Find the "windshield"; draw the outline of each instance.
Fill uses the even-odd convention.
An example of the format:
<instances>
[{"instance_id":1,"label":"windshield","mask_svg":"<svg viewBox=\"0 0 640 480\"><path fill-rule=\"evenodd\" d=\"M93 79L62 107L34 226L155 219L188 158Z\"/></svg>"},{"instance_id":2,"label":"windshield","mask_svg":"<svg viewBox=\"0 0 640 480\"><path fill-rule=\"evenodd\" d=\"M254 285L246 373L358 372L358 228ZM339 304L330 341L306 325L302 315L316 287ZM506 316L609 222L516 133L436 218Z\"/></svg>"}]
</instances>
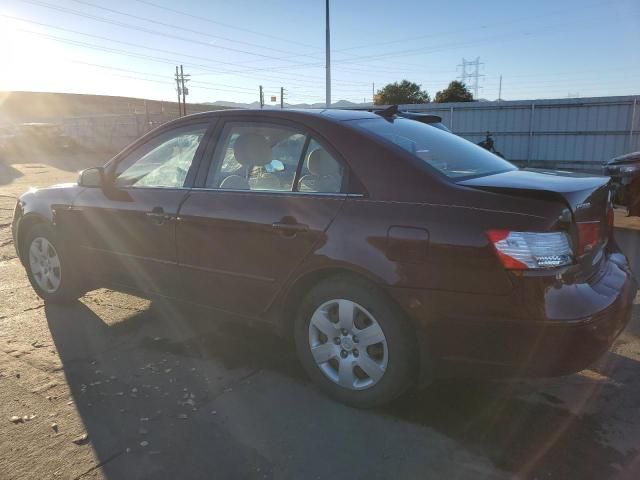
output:
<instances>
[{"instance_id":1,"label":"windshield","mask_svg":"<svg viewBox=\"0 0 640 480\"><path fill-rule=\"evenodd\" d=\"M413 120L400 118L386 119L362 119L354 122L358 127L386 140L393 143L414 155L450 178L457 178L487 175L517 169L514 165L478 146L462 138L434 127Z\"/></svg>"}]
</instances>

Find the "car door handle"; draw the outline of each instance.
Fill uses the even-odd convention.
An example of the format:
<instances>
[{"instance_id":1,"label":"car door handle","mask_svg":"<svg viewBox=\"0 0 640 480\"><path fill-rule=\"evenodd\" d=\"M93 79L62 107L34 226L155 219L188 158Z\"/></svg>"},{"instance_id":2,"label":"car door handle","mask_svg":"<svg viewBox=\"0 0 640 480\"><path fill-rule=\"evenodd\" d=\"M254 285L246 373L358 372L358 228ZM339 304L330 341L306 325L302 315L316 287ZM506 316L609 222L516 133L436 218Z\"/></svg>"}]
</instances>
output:
<instances>
[{"instance_id":1,"label":"car door handle","mask_svg":"<svg viewBox=\"0 0 640 480\"><path fill-rule=\"evenodd\" d=\"M309 226L305 224L295 223L276 222L271 225L273 229L287 233L295 234L296 233L305 232L309 230Z\"/></svg>"},{"instance_id":2,"label":"car door handle","mask_svg":"<svg viewBox=\"0 0 640 480\"><path fill-rule=\"evenodd\" d=\"M164 211L161 207L156 207L151 211L144 214L152 220L155 224L160 225L164 224L167 221L169 221L175 218L173 215L167 214Z\"/></svg>"},{"instance_id":3,"label":"car door handle","mask_svg":"<svg viewBox=\"0 0 640 480\"><path fill-rule=\"evenodd\" d=\"M158 218L168 220L174 218L176 218L172 215L156 212L148 212L147 211L146 216L152 218Z\"/></svg>"}]
</instances>

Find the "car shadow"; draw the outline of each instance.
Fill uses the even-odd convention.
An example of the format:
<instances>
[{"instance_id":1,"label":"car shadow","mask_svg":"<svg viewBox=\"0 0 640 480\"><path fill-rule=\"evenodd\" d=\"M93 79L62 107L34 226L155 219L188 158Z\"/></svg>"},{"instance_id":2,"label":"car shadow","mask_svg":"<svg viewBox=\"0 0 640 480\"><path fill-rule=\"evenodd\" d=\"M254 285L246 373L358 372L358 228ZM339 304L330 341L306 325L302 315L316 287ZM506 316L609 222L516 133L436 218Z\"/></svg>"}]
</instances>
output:
<instances>
[{"instance_id":1,"label":"car shadow","mask_svg":"<svg viewBox=\"0 0 640 480\"><path fill-rule=\"evenodd\" d=\"M623 228L615 228L615 238L621 250L622 250L629 260L631 269L637 277L640 277L640 231Z\"/></svg>"},{"instance_id":2,"label":"car shadow","mask_svg":"<svg viewBox=\"0 0 640 480\"><path fill-rule=\"evenodd\" d=\"M499 380L458 379L438 381L428 389L412 392L381 411L397 418L436 429L472 451L486 456L499 468L523 478L536 478L631 479L640 478L640 449L633 448L623 454L611 446L607 432L617 428L611 424L612 417L623 424L635 419L620 419L622 405L626 405L632 413L637 406L640 393L640 361L610 351L588 370L574 375L549 379ZM633 319L615 345L619 346L628 342L625 338L640 336L640 305L635 305Z\"/></svg>"},{"instance_id":3,"label":"car shadow","mask_svg":"<svg viewBox=\"0 0 640 480\"><path fill-rule=\"evenodd\" d=\"M69 307L46 305L46 316L72 395L104 474L108 478L206 478L212 471L222 478L263 478L270 462L215 420L215 412L206 411L206 406L236 383L260 370L271 370L284 375L298 385L309 382L295 360L292 344L256 327L252 328L221 322L211 322L211 315L161 302L116 321L107 313L99 315L83 302ZM385 408L370 411L366 414L409 423L439 432L468 450L490 459L496 467L522 478L638 478L627 467L634 452L624 455L607 444L601 418L596 414L573 412L556 396L540 392L534 383L475 381L438 381L426 390L412 392ZM584 391L589 398L631 395L623 389L640 377L640 362L612 353L597 367L612 380ZM288 412L273 411L273 418L263 418L255 428L277 431L277 427L269 424ZM328 402L326 409L350 410L344 406ZM339 442L344 439L335 438L327 424L325 436ZM428 448L425 444L411 447Z\"/></svg>"},{"instance_id":4,"label":"car shadow","mask_svg":"<svg viewBox=\"0 0 640 480\"><path fill-rule=\"evenodd\" d=\"M209 478L212 471L222 478L264 478L262 472L268 471L268 461L214 422L216 417L205 407L231 385L260 369L273 369L304 383L302 372L291 359L294 353L285 342L256 328L242 328L217 322L213 329L202 312L179 308L162 303L146 310L136 311L116 323L108 315L98 316L89 302L64 307L47 304L44 311L75 404L104 475L108 478Z\"/></svg>"},{"instance_id":5,"label":"car shadow","mask_svg":"<svg viewBox=\"0 0 640 480\"><path fill-rule=\"evenodd\" d=\"M7 163L1 152L0 155L0 185L7 184L11 182L15 179L21 177L23 174L18 170L13 167Z\"/></svg>"}]
</instances>

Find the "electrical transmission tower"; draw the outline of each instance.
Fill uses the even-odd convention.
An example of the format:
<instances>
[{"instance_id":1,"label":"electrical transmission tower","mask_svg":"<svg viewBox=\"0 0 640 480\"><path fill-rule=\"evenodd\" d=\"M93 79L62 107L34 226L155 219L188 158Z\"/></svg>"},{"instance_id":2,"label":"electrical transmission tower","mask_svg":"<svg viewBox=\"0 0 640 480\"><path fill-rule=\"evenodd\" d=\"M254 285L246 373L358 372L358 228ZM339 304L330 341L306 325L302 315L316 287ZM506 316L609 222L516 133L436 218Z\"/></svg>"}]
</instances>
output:
<instances>
[{"instance_id":1,"label":"electrical transmission tower","mask_svg":"<svg viewBox=\"0 0 640 480\"><path fill-rule=\"evenodd\" d=\"M484 75L479 73L480 65L484 65L480 61L480 57L476 57L476 59L472 61L469 61L463 58L462 63L457 66L462 67L462 73L458 78L469 88L473 91L474 100L478 98L479 82L479 77L484 76ZM468 83L468 79L473 80Z\"/></svg>"}]
</instances>

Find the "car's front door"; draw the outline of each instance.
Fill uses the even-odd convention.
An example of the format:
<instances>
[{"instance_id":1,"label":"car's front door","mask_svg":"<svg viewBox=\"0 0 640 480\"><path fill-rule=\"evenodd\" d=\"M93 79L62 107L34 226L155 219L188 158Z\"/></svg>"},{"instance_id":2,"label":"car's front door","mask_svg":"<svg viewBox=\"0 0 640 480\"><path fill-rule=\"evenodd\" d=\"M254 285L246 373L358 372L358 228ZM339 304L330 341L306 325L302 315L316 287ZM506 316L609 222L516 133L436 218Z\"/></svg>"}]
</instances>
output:
<instances>
[{"instance_id":1,"label":"car's front door","mask_svg":"<svg viewBox=\"0 0 640 480\"><path fill-rule=\"evenodd\" d=\"M325 231L338 212L346 195L342 193L343 167L315 140L303 130L294 126L271 123L228 120L222 127L207 175L200 188L194 188L180 209L177 230L178 259L184 285L191 300L250 317L258 317L267 309L285 280L310 251L323 244ZM305 181L305 192L298 188L303 177L311 181L307 159L314 155L320 159L317 167L327 174L321 188L308 187L314 182Z\"/></svg>"},{"instance_id":2,"label":"car's front door","mask_svg":"<svg viewBox=\"0 0 640 480\"><path fill-rule=\"evenodd\" d=\"M88 188L79 195L73 206L72 219L77 237L76 241L85 266L103 281L138 290L172 296L179 296L179 275L177 269L175 234L177 214L181 203L188 193L187 182L193 175L196 160L202 149L203 139L210 123L200 121L192 124L163 130L106 167L106 188Z\"/></svg>"}]
</instances>

